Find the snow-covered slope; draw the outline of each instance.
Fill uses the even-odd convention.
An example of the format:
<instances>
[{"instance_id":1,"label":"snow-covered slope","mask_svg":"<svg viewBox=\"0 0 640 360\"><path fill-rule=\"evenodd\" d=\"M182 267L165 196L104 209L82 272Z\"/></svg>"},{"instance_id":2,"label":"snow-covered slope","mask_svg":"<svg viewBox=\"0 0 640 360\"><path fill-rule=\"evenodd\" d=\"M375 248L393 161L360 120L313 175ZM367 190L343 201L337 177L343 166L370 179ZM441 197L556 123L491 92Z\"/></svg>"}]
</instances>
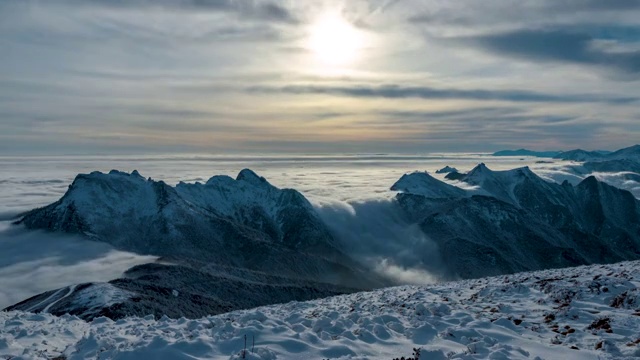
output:
<instances>
[{"instance_id":1,"label":"snow-covered slope","mask_svg":"<svg viewBox=\"0 0 640 360\"><path fill-rule=\"evenodd\" d=\"M477 186L483 190L489 195L506 202L517 205L519 201L516 194L517 188L523 186L524 184L533 182L538 187L547 187L548 183L536 175L527 167L518 168L510 170L500 171L492 171L483 163L478 165L462 178L460 180L471 185Z\"/></svg>"},{"instance_id":2,"label":"snow-covered slope","mask_svg":"<svg viewBox=\"0 0 640 360\"><path fill-rule=\"evenodd\" d=\"M159 318L164 315L173 318L196 318L276 303L307 300L334 295L355 292L355 289L320 283L281 277L239 269L230 269L212 265L206 269L196 269L180 265L146 264L130 268L123 278L113 280L107 283L84 283L46 292L25 300L6 309L58 315L71 314L86 320L91 320L97 317L105 316L115 320L135 315L139 316L154 315Z\"/></svg>"},{"instance_id":3,"label":"snow-covered slope","mask_svg":"<svg viewBox=\"0 0 640 360\"><path fill-rule=\"evenodd\" d=\"M411 193L425 196L431 198L454 198L463 197L467 195L465 191L461 189L438 180L433 177L426 172L416 172L403 175L390 189L393 191L397 191Z\"/></svg>"},{"instance_id":4,"label":"snow-covered slope","mask_svg":"<svg viewBox=\"0 0 640 360\"><path fill-rule=\"evenodd\" d=\"M9 358L44 359L59 358L69 359L257 359L268 360L303 359L390 359L410 355L415 347L420 350L420 360L471 359L580 359L630 359L640 357L640 262L628 262L610 265L596 265L453 282L423 287L405 286L340 296L300 303L296 302L228 313L195 320L145 317L123 319L115 322L103 317L88 323L74 316L9 312L0 312L0 357Z\"/></svg>"}]
</instances>

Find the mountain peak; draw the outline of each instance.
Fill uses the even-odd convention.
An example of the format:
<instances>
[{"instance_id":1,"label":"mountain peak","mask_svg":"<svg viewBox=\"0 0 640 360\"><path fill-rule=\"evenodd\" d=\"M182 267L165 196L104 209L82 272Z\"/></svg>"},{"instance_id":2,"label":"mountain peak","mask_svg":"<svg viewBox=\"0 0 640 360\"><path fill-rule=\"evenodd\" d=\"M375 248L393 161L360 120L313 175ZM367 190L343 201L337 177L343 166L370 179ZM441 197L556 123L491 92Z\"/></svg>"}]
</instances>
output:
<instances>
[{"instance_id":1,"label":"mountain peak","mask_svg":"<svg viewBox=\"0 0 640 360\"><path fill-rule=\"evenodd\" d=\"M115 169L111 169L107 174L97 171L90 173L90 175L96 176L101 176L106 175L115 176L130 177L142 179L144 180L145 178L141 176L138 170L134 170L130 173L124 172L126 171L120 171Z\"/></svg>"},{"instance_id":2,"label":"mountain peak","mask_svg":"<svg viewBox=\"0 0 640 360\"><path fill-rule=\"evenodd\" d=\"M454 172L458 172L458 169L454 168L456 167L446 166L436 171L437 174L446 174Z\"/></svg>"},{"instance_id":3,"label":"mountain peak","mask_svg":"<svg viewBox=\"0 0 640 360\"><path fill-rule=\"evenodd\" d=\"M586 187L590 187L594 188L598 186L599 184L599 182L595 176L591 175L584 179L579 183L579 186Z\"/></svg>"},{"instance_id":4,"label":"mountain peak","mask_svg":"<svg viewBox=\"0 0 640 360\"><path fill-rule=\"evenodd\" d=\"M143 179L144 179L138 171L139 170L134 170L131 172L131 176L134 176L139 177Z\"/></svg>"},{"instance_id":5,"label":"mountain peak","mask_svg":"<svg viewBox=\"0 0 640 360\"><path fill-rule=\"evenodd\" d=\"M392 191L396 191L425 196L429 198L453 198L466 196L465 190L459 188L448 184L433 177L426 172L416 172L409 174L404 174L391 188Z\"/></svg>"},{"instance_id":6,"label":"mountain peak","mask_svg":"<svg viewBox=\"0 0 640 360\"><path fill-rule=\"evenodd\" d=\"M472 178L477 176L484 175L492 174L494 172L488 168L485 164L486 163L480 163L472 169L467 175L468 178Z\"/></svg>"},{"instance_id":7,"label":"mountain peak","mask_svg":"<svg viewBox=\"0 0 640 360\"><path fill-rule=\"evenodd\" d=\"M530 166L525 166L520 168L514 169L514 171L520 174L527 176L538 176L528 167Z\"/></svg>"},{"instance_id":8,"label":"mountain peak","mask_svg":"<svg viewBox=\"0 0 640 360\"><path fill-rule=\"evenodd\" d=\"M498 199L513 204L518 204L519 201L514 193L515 188L524 183L528 179L542 185L545 181L539 177L527 166L509 170L504 170L494 171L488 168L484 163L480 163L470 172L459 180L477 186L485 192Z\"/></svg>"},{"instance_id":9,"label":"mountain peak","mask_svg":"<svg viewBox=\"0 0 640 360\"><path fill-rule=\"evenodd\" d=\"M249 183L256 184L268 184L267 180L265 178L258 175L253 171L245 168L246 169L241 170L237 176L235 181L245 181Z\"/></svg>"}]
</instances>

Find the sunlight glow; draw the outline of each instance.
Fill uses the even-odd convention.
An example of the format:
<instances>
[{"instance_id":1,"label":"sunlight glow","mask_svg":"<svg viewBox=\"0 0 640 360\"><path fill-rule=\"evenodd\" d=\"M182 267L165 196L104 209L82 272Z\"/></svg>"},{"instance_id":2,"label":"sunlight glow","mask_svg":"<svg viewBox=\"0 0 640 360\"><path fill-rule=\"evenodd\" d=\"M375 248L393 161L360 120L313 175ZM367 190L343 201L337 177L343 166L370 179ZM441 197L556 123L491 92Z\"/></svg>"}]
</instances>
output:
<instances>
[{"instance_id":1,"label":"sunlight glow","mask_svg":"<svg viewBox=\"0 0 640 360\"><path fill-rule=\"evenodd\" d=\"M326 65L335 66L346 65L351 63L356 60L360 51L364 46L364 36L361 31L356 28L338 14L332 13L327 13L319 18L311 27L308 48L316 55L317 59Z\"/></svg>"}]
</instances>

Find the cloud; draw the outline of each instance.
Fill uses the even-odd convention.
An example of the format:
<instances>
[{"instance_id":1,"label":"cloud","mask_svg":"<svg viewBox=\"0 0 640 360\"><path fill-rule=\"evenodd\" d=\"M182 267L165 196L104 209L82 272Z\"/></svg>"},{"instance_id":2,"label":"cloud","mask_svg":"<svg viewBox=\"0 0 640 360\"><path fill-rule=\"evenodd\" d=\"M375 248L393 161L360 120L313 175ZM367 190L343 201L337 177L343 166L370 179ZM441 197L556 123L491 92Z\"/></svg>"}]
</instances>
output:
<instances>
[{"instance_id":1,"label":"cloud","mask_svg":"<svg viewBox=\"0 0 640 360\"><path fill-rule=\"evenodd\" d=\"M509 32L462 38L455 39L465 44L477 46L485 50L502 55L509 56L530 61L558 62L600 66L634 74L640 72L640 51L618 52L608 52L593 45L597 38L587 33L579 32L574 32L570 30L518 30ZM640 35L640 28L630 29L628 30ZM594 29L603 33L607 33L607 29L599 29ZM637 36L635 40L640 40Z\"/></svg>"},{"instance_id":2,"label":"cloud","mask_svg":"<svg viewBox=\"0 0 640 360\"><path fill-rule=\"evenodd\" d=\"M581 146L586 142L602 148L631 141L639 135L637 105L640 94L637 87L638 11L629 0L604 5L595 1L538 1L508 2L501 0L444 2L440 1L357 0L346 2L307 2L264 0L72 0L30 1L0 0L0 42L4 51L0 60L0 153L46 153L207 152L211 151L240 152L366 152L415 151L487 150L498 144L521 142L522 146L546 146L550 141ZM305 42L314 20L325 11L335 11L353 23L364 23L360 30L370 41L345 68L324 68ZM531 43L538 36L543 46L519 46L514 40ZM546 51L553 44L558 51Z\"/></svg>"},{"instance_id":3,"label":"cloud","mask_svg":"<svg viewBox=\"0 0 640 360\"><path fill-rule=\"evenodd\" d=\"M46 291L83 282L106 281L120 277L126 269L136 265L156 261L156 257L139 255L115 250L106 244L90 241L72 236L35 231L27 231L18 227L10 227L5 223L0 223L0 291L0 309Z\"/></svg>"},{"instance_id":4,"label":"cloud","mask_svg":"<svg viewBox=\"0 0 640 360\"><path fill-rule=\"evenodd\" d=\"M585 11L601 13L603 11L618 11L637 10L640 5L640 1L636 0L619 0L611 2L605 2L598 0L571 0L559 1L547 0L546 2L542 1L545 7L550 11L562 11L570 13L574 12Z\"/></svg>"},{"instance_id":5,"label":"cloud","mask_svg":"<svg viewBox=\"0 0 640 360\"><path fill-rule=\"evenodd\" d=\"M456 29L467 33L478 32L493 32L497 29L520 29L547 26L572 25L589 23L593 26L617 24L637 24L637 15L640 11L640 2L636 0L624 0L612 2L604 2L597 0L571 0L565 1L545 0L510 2L502 0L489 0L481 2L470 0L462 0L454 2L440 2L430 1L417 4L408 13L407 19L409 23L435 30L440 27L449 30Z\"/></svg>"},{"instance_id":6,"label":"cloud","mask_svg":"<svg viewBox=\"0 0 640 360\"><path fill-rule=\"evenodd\" d=\"M386 85L353 85L331 86L309 84L310 85L260 86L251 86L244 90L250 93L261 93L268 94L277 93L301 95L317 94L322 95L348 96L362 98L384 98L401 99L406 98L439 99L488 100L495 100L511 102L519 102L584 103L601 102L615 104L623 104L638 101L640 98L633 96L599 96L587 94L574 94L558 95L518 89L501 90L438 88L423 86Z\"/></svg>"},{"instance_id":7,"label":"cloud","mask_svg":"<svg viewBox=\"0 0 640 360\"><path fill-rule=\"evenodd\" d=\"M374 197L367 200L353 201L347 203L336 201L317 204L316 209L348 253L367 266L382 275L398 283L424 284L451 278L446 266L441 257L436 243L428 238L420 229L418 225L408 223L403 215L403 211L394 200Z\"/></svg>"},{"instance_id":8,"label":"cloud","mask_svg":"<svg viewBox=\"0 0 640 360\"><path fill-rule=\"evenodd\" d=\"M297 23L298 21L294 15L285 7L275 2L256 0L140 0L54 0L48 4L77 7L84 7L91 6L117 10L129 10L133 9L142 10L167 9L173 11L218 12L224 12L233 13L246 18L267 21L287 23Z\"/></svg>"},{"instance_id":9,"label":"cloud","mask_svg":"<svg viewBox=\"0 0 640 360\"><path fill-rule=\"evenodd\" d=\"M382 259L374 269L377 273L390 279L398 284L404 284L421 285L432 284L442 280L435 277L427 271L416 268L409 268L409 269L393 264L387 259Z\"/></svg>"},{"instance_id":10,"label":"cloud","mask_svg":"<svg viewBox=\"0 0 640 360\"><path fill-rule=\"evenodd\" d=\"M500 125L519 123L557 124L572 121L576 117L553 115L541 115L529 112L526 108L503 106L505 107L475 107L459 110L431 111L408 110L388 111L380 111L373 114L371 120L365 120L365 123L372 123L376 122L375 115L383 117L386 124L405 125L420 123L427 123L431 126L439 122L456 122L471 126L475 123L487 124Z\"/></svg>"}]
</instances>

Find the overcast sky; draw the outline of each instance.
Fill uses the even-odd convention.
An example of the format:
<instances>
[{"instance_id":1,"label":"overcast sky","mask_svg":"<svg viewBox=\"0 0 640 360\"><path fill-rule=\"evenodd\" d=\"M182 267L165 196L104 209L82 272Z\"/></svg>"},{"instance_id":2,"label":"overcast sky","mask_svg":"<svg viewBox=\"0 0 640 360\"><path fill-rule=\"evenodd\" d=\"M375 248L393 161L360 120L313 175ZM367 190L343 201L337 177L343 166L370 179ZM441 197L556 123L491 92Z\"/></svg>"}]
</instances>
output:
<instances>
[{"instance_id":1,"label":"overcast sky","mask_svg":"<svg viewBox=\"0 0 640 360\"><path fill-rule=\"evenodd\" d=\"M562 149L615 149L640 142L640 0L512 0L455 1L433 0L265 1L255 0L1 0L0 5L0 154L67 154L188 152L201 153L355 152L378 153L390 152L407 153L496 150L505 148Z\"/></svg>"}]
</instances>

